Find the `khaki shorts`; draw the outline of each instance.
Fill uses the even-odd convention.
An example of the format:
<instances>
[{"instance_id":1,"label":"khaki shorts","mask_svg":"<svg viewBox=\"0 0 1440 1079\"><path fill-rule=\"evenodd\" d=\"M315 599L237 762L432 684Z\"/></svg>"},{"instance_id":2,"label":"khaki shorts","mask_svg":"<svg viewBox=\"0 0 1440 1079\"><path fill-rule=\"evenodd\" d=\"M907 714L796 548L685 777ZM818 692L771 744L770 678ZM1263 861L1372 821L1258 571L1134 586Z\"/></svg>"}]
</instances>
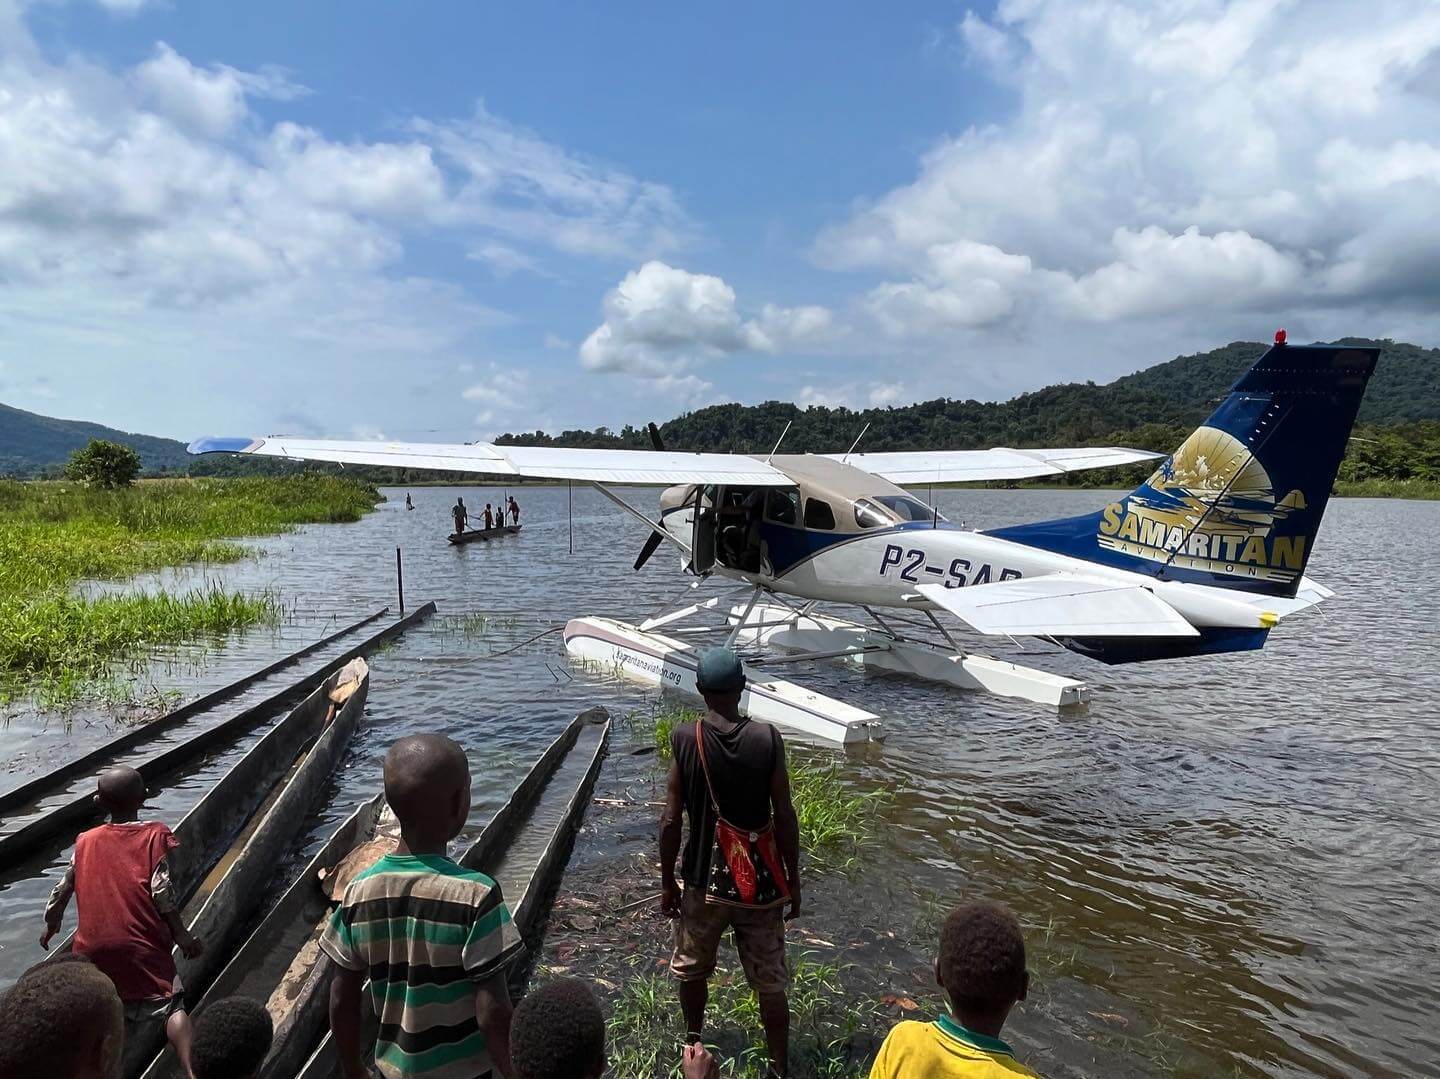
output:
<instances>
[{"instance_id":1,"label":"khaki shorts","mask_svg":"<svg viewBox=\"0 0 1440 1079\"><path fill-rule=\"evenodd\" d=\"M718 946L726 927L731 928L747 982L757 994L782 993L790 983L785 944L784 906L760 909L705 902L703 890L697 887L686 887L682 895L680 917L677 923L675 948L671 961L671 972L680 981L707 980L715 969Z\"/></svg>"}]
</instances>

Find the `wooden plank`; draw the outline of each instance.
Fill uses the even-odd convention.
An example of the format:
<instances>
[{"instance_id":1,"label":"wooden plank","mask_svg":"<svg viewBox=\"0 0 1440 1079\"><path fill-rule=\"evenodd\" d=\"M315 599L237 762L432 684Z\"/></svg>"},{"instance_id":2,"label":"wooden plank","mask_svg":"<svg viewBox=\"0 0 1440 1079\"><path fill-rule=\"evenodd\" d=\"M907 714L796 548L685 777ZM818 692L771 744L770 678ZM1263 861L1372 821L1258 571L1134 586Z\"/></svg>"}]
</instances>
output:
<instances>
[{"instance_id":1,"label":"wooden plank","mask_svg":"<svg viewBox=\"0 0 1440 1079\"><path fill-rule=\"evenodd\" d=\"M251 729L300 693L311 691L346 663L398 635L435 612L435 605L432 600L407 616L392 623L285 689L223 722L135 766L149 784L217 745L230 741ZM56 835L71 830L75 835L101 814L90 793L85 793L0 839L0 873L7 869Z\"/></svg>"},{"instance_id":2,"label":"wooden plank","mask_svg":"<svg viewBox=\"0 0 1440 1079\"><path fill-rule=\"evenodd\" d=\"M31 804L52 788L99 765L240 693L258 681L360 629L386 614L390 608L383 608L343 628L265 666L225 686L210 692L160 717L121 735L74 760L61 765L0 795L0 816Z\"/></svg>"}]
</instances>

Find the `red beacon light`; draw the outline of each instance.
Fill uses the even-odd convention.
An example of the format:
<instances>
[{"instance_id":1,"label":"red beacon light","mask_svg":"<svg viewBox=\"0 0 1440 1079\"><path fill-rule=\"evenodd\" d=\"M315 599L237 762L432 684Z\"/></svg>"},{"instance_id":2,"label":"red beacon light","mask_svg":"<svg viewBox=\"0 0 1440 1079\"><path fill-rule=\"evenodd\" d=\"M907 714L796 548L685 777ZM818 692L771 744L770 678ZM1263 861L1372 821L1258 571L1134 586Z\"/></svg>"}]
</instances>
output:
<instances>
[{"instance_id":1,"label":"red beacon light","mask_svg":"<svg viewBox=\"0 0 1440 1079\"><path fill-rule=\"evenodd\" d=\"M1287 335L1285 330L1283 328L1276 331L1274 337L1274 344L1277 346L1282 346L1286 344Z\"/></svg>"}]
</instances>

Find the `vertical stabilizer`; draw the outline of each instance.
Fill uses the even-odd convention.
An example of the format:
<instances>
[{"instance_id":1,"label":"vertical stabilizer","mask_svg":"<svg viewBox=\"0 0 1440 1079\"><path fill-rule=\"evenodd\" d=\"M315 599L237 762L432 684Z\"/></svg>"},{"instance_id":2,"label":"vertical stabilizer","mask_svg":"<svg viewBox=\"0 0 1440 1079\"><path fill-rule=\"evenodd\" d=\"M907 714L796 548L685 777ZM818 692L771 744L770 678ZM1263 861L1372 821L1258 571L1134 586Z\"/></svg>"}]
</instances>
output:
<instances>
[{"instance_id":1,"label":"vertical stabilizer","mask_svg":"<svg viewBox=\"0 0 1440 1079\"><path fill-rule=\"evenodd\" d=\"M995 531L996 536L1152 576L1274 595L1294 596L1310 555L1364 390L1378 358L1379 348L1332 345L1285 345L1282 331L1275 344L1239 379L1213 414L1136 490L1093 515Z\"/></svg>"}]
</instances>

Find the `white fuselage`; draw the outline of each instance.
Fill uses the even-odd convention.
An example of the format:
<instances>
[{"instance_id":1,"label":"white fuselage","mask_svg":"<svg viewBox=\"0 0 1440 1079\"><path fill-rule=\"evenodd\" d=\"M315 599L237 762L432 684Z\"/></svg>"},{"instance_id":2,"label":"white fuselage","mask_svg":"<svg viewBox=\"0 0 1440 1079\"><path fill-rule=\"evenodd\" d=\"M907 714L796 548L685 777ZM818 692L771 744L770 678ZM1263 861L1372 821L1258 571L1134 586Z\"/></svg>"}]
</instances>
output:
<instances>
[{"instance_id":1,"label":"white fuselage","mask_svg":"<svg viewBox=\"0 0 1440 1079\"><path fill-rule=\"evenodd\" d=\"M826 544L816 553L778 572L748 573L716 564L713 572L798 598L877 607L935 609L916 589L920 584L939 584L952 589L1055 573L1073 573L1149 589L1197 627L1256 627L1258 612L1271 608L1273 599L1202 585L1162 580L940 523L937 527L895 527L822 539ZM666 530L688 545L693 532L693 515L689 508L665 516Z\"/></svg>"}]
</instances>

